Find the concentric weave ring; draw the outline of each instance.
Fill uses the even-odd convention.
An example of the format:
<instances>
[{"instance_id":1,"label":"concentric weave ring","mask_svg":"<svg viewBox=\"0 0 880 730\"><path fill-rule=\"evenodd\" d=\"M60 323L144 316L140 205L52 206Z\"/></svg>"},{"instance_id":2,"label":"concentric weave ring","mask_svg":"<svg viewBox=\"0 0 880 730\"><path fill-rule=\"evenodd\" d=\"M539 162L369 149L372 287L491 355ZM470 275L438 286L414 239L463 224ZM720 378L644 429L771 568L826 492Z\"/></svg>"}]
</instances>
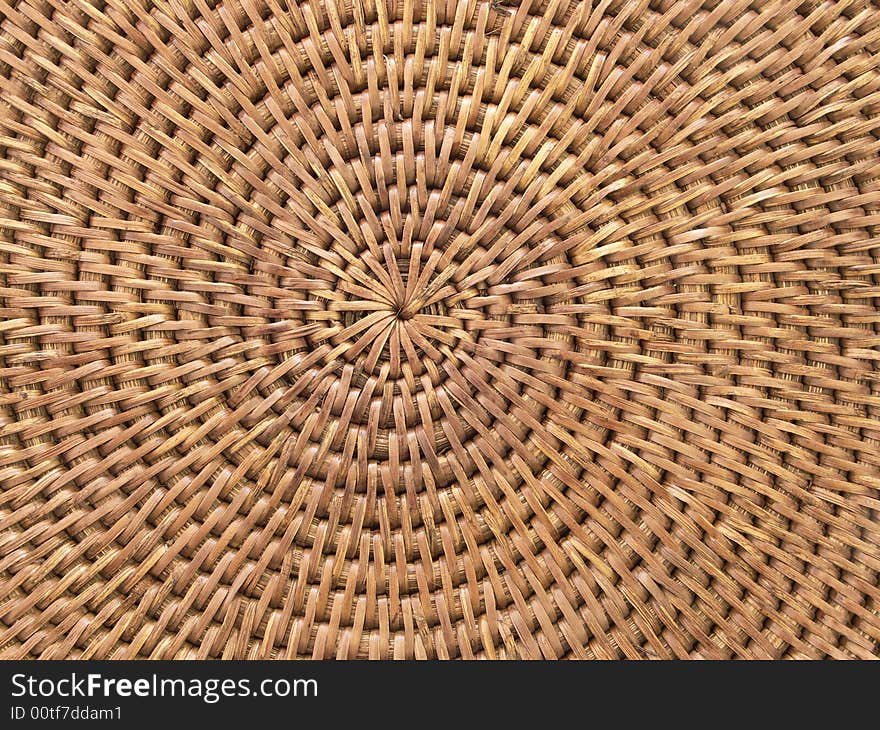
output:
<instances>
[{"instance_id":1,"label":"concentric weave ring","mask_svg":"<svg viewBox=\"0 0 880 730\"><path fill-rule=\"evenodd\" d=\"M12 0L0 10L0 656L44 658L786 658L875 656L880 642L880 374L880 7L868 1L715 0L466 0Z\"/></svg>"}]
</instances>

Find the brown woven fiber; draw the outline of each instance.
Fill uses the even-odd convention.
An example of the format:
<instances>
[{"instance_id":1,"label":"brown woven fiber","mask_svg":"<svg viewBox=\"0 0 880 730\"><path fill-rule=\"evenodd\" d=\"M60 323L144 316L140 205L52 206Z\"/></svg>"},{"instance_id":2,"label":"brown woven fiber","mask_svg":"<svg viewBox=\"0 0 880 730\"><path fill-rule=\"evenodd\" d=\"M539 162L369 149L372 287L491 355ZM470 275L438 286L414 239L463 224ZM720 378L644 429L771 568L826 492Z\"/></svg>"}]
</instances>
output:
<instances>
[{"instance_id":1,"label":"brown woven fiber","mask_svg":"<svg viewBox=\"0 0 880 730\"><path fill-rule=\"evenodd\" d=\"M0 658L873 658L880 644L880 1L850 0L0 0Z\"/></svg>"}]
</instances>

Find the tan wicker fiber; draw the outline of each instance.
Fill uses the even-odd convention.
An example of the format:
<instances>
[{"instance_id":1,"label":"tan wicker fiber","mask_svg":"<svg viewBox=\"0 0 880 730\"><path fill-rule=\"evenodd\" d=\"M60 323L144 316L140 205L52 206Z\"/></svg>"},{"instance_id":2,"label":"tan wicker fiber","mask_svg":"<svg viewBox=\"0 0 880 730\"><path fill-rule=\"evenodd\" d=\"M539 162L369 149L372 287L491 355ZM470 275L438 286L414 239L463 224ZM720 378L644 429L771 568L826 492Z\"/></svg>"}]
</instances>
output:
<instances>
[{"instance_id":1,"label":"tan wicker fiber","mask_svg":"<svg viewBox=\"0 0 880 730\"><path fill-rule=\"evenodd\" d=\"M848 0L0 0L0 658L872 658L880 642L880 2Z\"/></svg>"}]
</instances>

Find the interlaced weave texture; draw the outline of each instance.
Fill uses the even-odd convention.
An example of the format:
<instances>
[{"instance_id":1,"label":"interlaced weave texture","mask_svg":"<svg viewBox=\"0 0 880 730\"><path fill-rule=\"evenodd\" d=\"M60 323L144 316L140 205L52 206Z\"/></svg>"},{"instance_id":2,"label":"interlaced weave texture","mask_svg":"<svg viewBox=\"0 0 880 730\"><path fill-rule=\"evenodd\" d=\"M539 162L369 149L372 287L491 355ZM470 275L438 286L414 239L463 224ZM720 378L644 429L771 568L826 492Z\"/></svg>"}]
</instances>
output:
<instances>
[{"instance_id":1,"label":"interlaced weave texture","mask_svg":"<svg viewBox=\"0 0 880 730\"><path fill-rule=\"evenodd\" d=\"M874 657L880 636L880 4L857 0L0 0L0 656L7 658L738 658Z\"/></svg>"}]
</instances>

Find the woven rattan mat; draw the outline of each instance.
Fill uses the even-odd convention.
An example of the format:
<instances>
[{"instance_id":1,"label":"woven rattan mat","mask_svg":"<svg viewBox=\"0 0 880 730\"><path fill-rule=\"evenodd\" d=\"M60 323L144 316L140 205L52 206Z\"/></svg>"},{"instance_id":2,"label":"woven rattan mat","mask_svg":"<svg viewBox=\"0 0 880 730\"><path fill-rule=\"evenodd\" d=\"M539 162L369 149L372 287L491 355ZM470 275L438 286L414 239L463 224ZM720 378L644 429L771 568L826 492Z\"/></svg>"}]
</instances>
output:
<instances>
[{"instance_id":1,"label":"woven rattan mat","mask_svg":"<svg viewBox=\"0 0 880 730\"><path fill-rule=\"evenodd\" d=\"M0 0L0 656L8 658L870 658L880 646L880 588L880 2L841 0Z\"/></svg>"}]
</instances>

